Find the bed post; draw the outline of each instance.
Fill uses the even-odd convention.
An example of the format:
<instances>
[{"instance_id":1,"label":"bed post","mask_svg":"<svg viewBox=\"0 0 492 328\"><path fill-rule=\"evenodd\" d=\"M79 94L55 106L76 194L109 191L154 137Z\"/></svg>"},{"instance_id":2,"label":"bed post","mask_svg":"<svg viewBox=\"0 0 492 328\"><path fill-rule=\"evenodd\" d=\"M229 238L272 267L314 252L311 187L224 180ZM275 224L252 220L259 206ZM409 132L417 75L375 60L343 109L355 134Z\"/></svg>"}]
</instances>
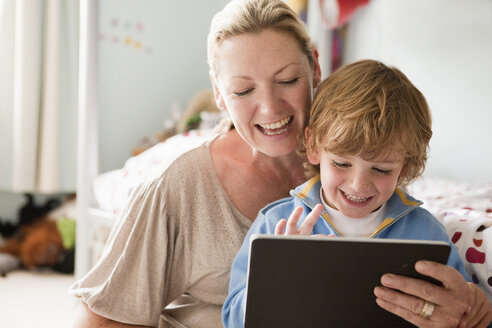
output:
<instances>
[{"instance_id":1,"label":"bed post","mask_svg":"<svg viewBox=\"0 0 492 328\"><path fill-rule=\"evenodd\" d=\"M80 31L79 50L78 123L77 160L77 202L76 215L77 223L75 269L75 278L80 278L91 269L90 225L88 209L93 202L91 182L98 172L98 146L97 89L96 40L97 28L97 0L80 0L79 20Z\"/></svg>"}]
</instances>

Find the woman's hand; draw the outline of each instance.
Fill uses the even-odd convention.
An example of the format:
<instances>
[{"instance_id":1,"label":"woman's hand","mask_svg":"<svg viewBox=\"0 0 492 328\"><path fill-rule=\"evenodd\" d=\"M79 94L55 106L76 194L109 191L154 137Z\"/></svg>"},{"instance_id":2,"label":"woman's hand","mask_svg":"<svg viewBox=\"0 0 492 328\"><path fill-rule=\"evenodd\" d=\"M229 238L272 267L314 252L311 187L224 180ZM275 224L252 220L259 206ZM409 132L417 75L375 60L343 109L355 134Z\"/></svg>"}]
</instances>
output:
<instances>
[{"instance_id":1,"label":"woman's hand","mask_svg":"<svg viewBox=\"0 0 492 328\"><path fill-rule=\"evenodd\" d=\"M489 303L486 296L484 291L474 284L470 282L468 282L469 287L473 290L474 298L474 305L471 311L464 316L461 321L460 327L487 327L492 321L492 307Z\"/></svg>"},{"instance_id":2,"label":"woman's hand","mask_svg":"<svg viewBox=\"0 0 492 328\"><path fill-rule=\"evenodd\" d=\"M299 228L297 230L297 225L303 211L303 208L300 206L295 208L289 217L287 222L285 219L281 219L277 224L275 230L275 235L311 235L314 226L320 215L323 210L323 206L321 204L317 204L312 210L306 217L306 218Z\"/></svg>"},{"instance_id":3,"label":"woman's hand","mask_svg":"<svg viewBox=\"0 0 492 328\"><path fill-rule=\"evenodd\" d=\"M487 327L492 318L492 309L485 296L484 292L472 284L466 282L460 273L452 267L435 262L425 261L418 261L415 267L418 272L442 282L442 286L435 285L426 281L390 274L382 275L381 282L384 287L376 287L374 292L377 297L376 301L379 306L388 311L397 315L419 327Z\"/></svg>"}]
</instances>

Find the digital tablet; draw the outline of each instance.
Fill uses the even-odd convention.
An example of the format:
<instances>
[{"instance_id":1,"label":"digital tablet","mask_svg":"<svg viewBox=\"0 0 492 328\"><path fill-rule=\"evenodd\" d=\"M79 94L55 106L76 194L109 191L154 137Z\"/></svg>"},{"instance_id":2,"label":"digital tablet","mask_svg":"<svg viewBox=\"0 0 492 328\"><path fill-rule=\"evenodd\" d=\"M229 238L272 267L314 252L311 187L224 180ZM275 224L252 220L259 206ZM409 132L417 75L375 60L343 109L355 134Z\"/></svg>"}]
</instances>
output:
<instances>
[{"instance_id":1,"label":"digital tablet","mask_svg":"<svg viewBox=\"0 0 492 328\"><path fill-rule=\"evenodd\" d=\"M412 327L411 324L379 307L375 302L374 287L380 285L380 277L385 273L391 273L424 279L436 283L437 281L421 275L414 270L414 265L419 259L447 263L451 247L444 242L385 239L332 238L328 237L253 235L250 244L250 257L248 266L247 295L245 315L245 327L265 327L273 328L300 327Z\"/></svg>"}]
</instances>

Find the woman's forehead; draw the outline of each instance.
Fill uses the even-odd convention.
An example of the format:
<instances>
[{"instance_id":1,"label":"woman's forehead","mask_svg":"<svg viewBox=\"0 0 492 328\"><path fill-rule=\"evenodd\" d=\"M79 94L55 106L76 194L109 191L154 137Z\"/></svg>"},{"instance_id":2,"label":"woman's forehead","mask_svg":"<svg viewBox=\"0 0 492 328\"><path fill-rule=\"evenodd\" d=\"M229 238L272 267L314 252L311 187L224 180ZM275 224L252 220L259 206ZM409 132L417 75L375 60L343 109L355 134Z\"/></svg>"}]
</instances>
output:
<instances>
[{"instance_id":1,"label":"woman's forehead","mask_svg":"<svg viewBox=\"0 0 492 328\"><path fill-rule=\"evenodd\" d=\"M286 32L270 29L266 29L255 33L249 32L229 37L216 46L215 53L215 65L217 72L222 67L226 67L227 71L235 75L244 75L243 71L250 72L257 68L257 70L264 70L266 69L274 71L280 70L284 67L296 64L301 67L310 68L309 61L306 55L302 51L297 40L293 36Z\"/></svg>"}]
</instances>

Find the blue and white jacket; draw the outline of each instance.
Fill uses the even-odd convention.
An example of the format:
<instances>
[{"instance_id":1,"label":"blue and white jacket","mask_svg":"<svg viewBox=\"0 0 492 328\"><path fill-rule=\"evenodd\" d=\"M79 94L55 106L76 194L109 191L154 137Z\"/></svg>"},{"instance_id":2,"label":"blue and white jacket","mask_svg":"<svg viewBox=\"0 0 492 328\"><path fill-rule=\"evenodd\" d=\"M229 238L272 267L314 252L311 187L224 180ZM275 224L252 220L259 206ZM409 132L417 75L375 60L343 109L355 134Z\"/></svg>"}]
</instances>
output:
<instances>
[{"instance_id":1,"label":"blue and white jacket","mask_svg":"<svg viewBox=\"0 0 492 328\"><path fill-rule=\"evenodd\" d=\"M222 313L223 322L225 327L244 327L244 314L246 303L246 286L250 239L253 234L274 234L276 225L282 218L287 219L297 206L303 206L304 210L298 224L299 226L315 205L321 203L320 194L321 183L318 175L290 192L292 197L281 199L268 205L261 210L246 236L240 249L232 265L229 286L229 294L223 306ZM400 189L396 189L392 196L387 202L387 207L385 218L370 238L429 240L436 240L445 241L451 245L451 253L447 264L458 270L468 282L470 280L463 263L456 248L450 240L443 225L426 210L419 206L423 203L416 200ZM313 228L313 234L320 234L340 236L330 219L324 210Z\"/></svg>"}]
</instances>

